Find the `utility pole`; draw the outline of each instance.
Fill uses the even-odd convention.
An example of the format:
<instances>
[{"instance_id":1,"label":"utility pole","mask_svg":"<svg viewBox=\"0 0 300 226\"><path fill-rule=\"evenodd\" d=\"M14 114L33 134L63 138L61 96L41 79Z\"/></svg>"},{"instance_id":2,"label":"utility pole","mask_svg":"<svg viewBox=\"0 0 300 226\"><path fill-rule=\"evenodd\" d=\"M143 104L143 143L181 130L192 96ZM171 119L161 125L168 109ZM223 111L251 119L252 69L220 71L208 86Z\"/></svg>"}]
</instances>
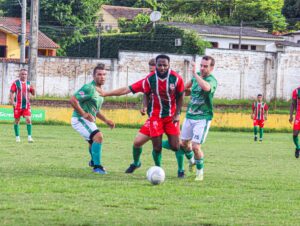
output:
<instances>
[{"instance_id":1,"label":"utility pole","mask_svg":"<svg viewBox=\"0 0 300 226\"><path fill-rule=\"evenodd\" d=\"M25 63L26 43L26 12L27 2L26 0L22 0L22 6L21 4L22 10L22 16L21 33L21 37L20 54L20 63Z\"/></svg>"},{"instance_id":2,"label":"utility pole","mask_svg":"<svg viewBox=\"0 0 300 226\"><path fill-rule=\"evenodd\" d=\"M242 36L243 25L243 21L241 19L240 25L239 38L239 50L241 50L241 46Z\"/></svg>"},{"instance_id":3,"label":"utility pole","mask_svg":"<svg viewBox=\"0 0 300 226\"><path fill-rule=\"evenodd\" d=\"M99 20L98 31L98 36L97 51L97 56L98 60L100 57L100 53L101 49L100 51L101 45L101 24Z\"/></svg>"},{"instance_id":4,"label":"utility pole","mask_svg":"<svg viewBox=\"0 0 300 226\"><path fill-rule=\"evenodd\" d=\"M31 0L31 6L30 25L30 49L29 68L29 79L34 86L36 84L37 70L38 47L38 37L39 17L39 0Z\"/></svg>"}]
</instances>

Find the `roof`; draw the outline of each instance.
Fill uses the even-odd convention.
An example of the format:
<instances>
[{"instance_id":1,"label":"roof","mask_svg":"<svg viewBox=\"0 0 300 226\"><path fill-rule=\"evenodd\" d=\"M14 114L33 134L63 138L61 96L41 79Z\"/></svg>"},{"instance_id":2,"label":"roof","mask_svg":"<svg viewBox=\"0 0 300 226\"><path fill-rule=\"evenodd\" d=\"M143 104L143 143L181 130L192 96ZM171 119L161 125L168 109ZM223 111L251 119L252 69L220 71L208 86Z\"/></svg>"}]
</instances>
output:
<instances>
[{"instance_id":1,"label":"roof","mask_svg":"<svg viewBox=\"0 0 300 226\"><path fill-rule=\"evenodd\" d=\"M149 8L136 8L130 7L116 6L106 5L102 5L102 9L109 13L110 14L115 18L117 19L121 18L125 18L129 20L133 20L134 17L141 13L145 14L149 14L153 11Z\"/></svg>"},{"instance_id":2,"label":"roof","mask_svg":"<svg viewBox=\"0 0 300 226\"><path fill-rule=\"evenodd\" d=\"M21 33L21 18L7 17L0 17L0 29L17 36ZM38 33L38 48L45 49L55 49L59 48L59 45L57 44L43 33L40 30ZM27 40L29 39L30 35L30 23L27 22L26 25L26 36Z\"/></svg>"},{"instance_id":3,"label":"roof","mask_svg":"<svg viewBox=\"0 0 300 226\"><path fill-rule=\"evenodd\" d=\"M165 24L171 26L180 27L180 28L193 30L200 34L201 35L224 36L239 36L240 32L240 27L236 26L229 26L209 25L205 25L193 24L177 22L167 22L163 24ZM255 37L259 38L270 39L283 40L283 38L279 36L277 36L263 32L258 31L259 28L249 27L243 27L242 32L242 36L245 37Z\"/></svg>"},{"instance_id":4,"label":"roof","mask_svg":"<svg viewBox=\"0 0 300 226\"><path fill-rule=\"evenodd\" d=\"M294 42L286 41L277 41L274 43L278 46L279 45L284 46L299 47L300 47L300 44Z\"/></svg>"},{"instance_id":5,"label":"roof","mask_svg":"<svg viewBox=\"0 0 300 226\"><path fill-rule=\"evenodd\" d=\"M286 36L296 35L300 34L300 30L294 32L291 32L283 35Z\"/></svg>"}]
</instances>

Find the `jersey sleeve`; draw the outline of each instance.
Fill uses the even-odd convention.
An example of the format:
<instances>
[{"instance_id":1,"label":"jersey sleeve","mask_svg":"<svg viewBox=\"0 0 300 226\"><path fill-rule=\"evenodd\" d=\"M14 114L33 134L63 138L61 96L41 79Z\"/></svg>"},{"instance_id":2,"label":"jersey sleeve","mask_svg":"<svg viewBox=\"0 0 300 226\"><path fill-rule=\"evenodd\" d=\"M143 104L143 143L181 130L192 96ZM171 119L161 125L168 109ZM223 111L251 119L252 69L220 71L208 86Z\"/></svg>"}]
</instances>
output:
<instances>
[{"instance_id":1,"label":"jersey sleeve","mask_svg":"<svg viewBox=\"0 0 300 226\"><path fill-rule=\"evenodd\" d=\"M264 106L264 110L267 111L269 110L269 107L266 103Z\"/></svg>"},{"instance_id":2,"label":"jersey sleeve","mask_svg":"<svg viewBox=\"0 0 300 226\"><path fill-rule=\"evenodd\" d=\"M75 93L74 95L79 102L80 102L90 99L92 96L93 95L91 87L88 85L86 84L76 92Z\"/></svg>"},{"instance_id":3,"label":"jersey sleeve","mask_svg":"<svg viewBox=\"0 0 300 226\"><path fill-rule=\"evenodd\" d=\"M207 92L214 93L216 91L217 85L217 80L213 78L209 78L206 80L210 85L210 91Z\"/></svg>"},{"instance_id":4,"label":"jersey sleeve","mask_svg":"<svg viewBox=\"0 0 300 226\"><path fill-rule=\"evenodd\" d=\"M14 91L15 93L17 89L15 81L11 86L10 91L14 93Z\"/></svg>"},{"instance_id":5,"label":"jersey sleeve","mask_svg":"<svg viewBox=\"0 0 300 226\"><path fill-rule=\"evenodd\" d=\"M140 92L144 92L144 80L146 79L142 79L138 81L129 86L129 88L133 94Z\"/></svg>"},{"instance_id":6,"label":"jersey sleeve","mask_svg":"<svg viewBox=\"0 0 300 226\"><path fill-rule=\"evenodd\" d=\"M292 93L292 98L293 100L297 100L297 89L295 89Z\"/></svg>"}]
</instances>

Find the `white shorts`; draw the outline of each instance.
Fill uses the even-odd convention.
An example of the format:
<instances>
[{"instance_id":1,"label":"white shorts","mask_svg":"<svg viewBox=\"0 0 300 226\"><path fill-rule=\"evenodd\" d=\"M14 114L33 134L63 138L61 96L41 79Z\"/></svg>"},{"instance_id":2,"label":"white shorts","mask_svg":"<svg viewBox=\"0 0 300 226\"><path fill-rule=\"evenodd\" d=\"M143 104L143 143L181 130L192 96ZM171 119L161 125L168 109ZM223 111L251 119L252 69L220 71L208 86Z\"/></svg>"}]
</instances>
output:
<instances>
[{"instance_id":1,"label":"white shorts","mask_svg":"<svg viewBox=\"0 0 300 226\"><path fill-rule=\"evenodd\" d=\"M71 123L72 127L78 132L79 132L82 137L84 137L88 142L90 139L90 137L92 133L98 129L95 123L87 120L82 117L81 118L73 117L72 116Z\"/></svg>"},{"instance_id":2,"label":"white shorts","mask_svg":"<svg viewBox=\"0 0 300 226\"><path fill-rule=\"evenodd\" d=\"M181 135L181 139L184 140L192 140L192 142L199 144L203 144L205 141L210 127L211 121L211 120L202 119L200 120L194 120L185 118L182 126Z\"/></svg>"}]
</instances>

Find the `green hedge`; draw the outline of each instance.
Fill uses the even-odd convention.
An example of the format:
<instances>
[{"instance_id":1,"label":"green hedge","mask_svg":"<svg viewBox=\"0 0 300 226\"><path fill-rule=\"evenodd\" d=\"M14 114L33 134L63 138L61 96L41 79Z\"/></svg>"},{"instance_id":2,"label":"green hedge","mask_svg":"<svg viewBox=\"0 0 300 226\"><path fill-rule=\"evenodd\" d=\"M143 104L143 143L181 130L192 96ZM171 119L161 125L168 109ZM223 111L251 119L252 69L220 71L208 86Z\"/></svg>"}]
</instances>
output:
<instances>
[{"instance_id":1,"label":"green hedge","mask_svg":"<svg viewBox=\"0 0 300 226\"><path fill-rule=\"evenodd\" d=\"M161 52L183 54L203 54L206 47L211 47L210 43L202 40L197 33L173 27L169 27L164 25L158 25L151 32L145 33L119 33L115 34L111 33L106 33L101 36L101 45L100 54L101 58L117 58L119 50L139 51L156 52ZM97 47L98 37L85 37L83 42L74 44L67 48L67 55L74 57L97 57ZM182 46L175 46L175 38L182 38Z\"/></svg>"}]
</instances>

